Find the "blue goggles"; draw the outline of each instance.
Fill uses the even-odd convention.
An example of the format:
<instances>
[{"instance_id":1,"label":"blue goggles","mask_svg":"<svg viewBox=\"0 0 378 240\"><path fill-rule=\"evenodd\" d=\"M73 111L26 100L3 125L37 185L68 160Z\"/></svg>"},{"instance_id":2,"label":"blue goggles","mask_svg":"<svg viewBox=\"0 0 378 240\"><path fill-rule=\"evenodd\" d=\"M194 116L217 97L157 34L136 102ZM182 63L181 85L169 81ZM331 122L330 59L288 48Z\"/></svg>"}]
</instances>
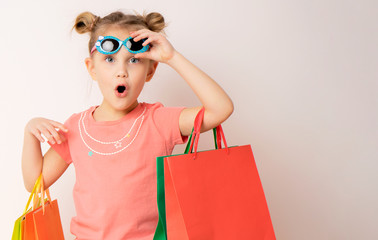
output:
<instances>
[{"instance_id":1,"label":"blue goggles","mask_svg":"<svg viewBox=\"0 0 378 240\"><path fill-rule=\"evenodd\" d=\"M105 54L113 54L117 52L118 52L122 45L131 53L135 54L139 53L143 53L149 49L149 43L145 46L142 45L143 43L146 39L143 39L137 42L134 41L133 38L129 37L123 41L122 41L115 37L111 36L99 36L99 37L95 44L91 50L91 54L97 49L100 53Z\"/></svg>"}]
</instances>

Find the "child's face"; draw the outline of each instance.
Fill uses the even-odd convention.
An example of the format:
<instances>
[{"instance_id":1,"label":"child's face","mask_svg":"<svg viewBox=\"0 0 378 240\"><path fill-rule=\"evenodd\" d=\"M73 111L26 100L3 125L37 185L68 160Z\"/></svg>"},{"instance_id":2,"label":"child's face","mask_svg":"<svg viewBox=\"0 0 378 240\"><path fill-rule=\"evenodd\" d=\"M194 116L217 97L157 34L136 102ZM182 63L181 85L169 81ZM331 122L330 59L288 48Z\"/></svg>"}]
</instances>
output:
<instances>
[{"instance_id":1,"label":"child's face","mask_svg":"<svg viewBox=\"0 0 378 240\"><path fill-rule=\"evenodd\" d=\"M130 53L123 45L120 50L114 54L108 55L103 54L97 51L93 52L92 58L86 58L85 62L89 72L93 80L97 81L105 102L108 106L120 111L129 110L131 111L137 104L137 99L143 88L146 81L149 81L152 77L158 64L152 62L148 59L138 59L134 58L134 54ZM110 27L105 32L100 35L105 36L113 36L123 40L130 36L129 30L116 27ZM123 85L126 89L122 92L122 87L118 87Z\"/></svg>"}]
</instances>

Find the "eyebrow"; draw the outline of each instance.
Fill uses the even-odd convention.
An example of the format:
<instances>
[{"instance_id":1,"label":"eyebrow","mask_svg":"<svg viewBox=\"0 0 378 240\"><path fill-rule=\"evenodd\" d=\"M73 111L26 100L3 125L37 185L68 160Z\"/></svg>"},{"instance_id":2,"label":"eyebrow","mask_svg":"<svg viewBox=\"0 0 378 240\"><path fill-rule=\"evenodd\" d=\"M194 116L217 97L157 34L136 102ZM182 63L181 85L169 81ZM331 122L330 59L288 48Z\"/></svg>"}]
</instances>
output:
<instances>
[{"instance_id":1,"label":"eyebrow","mask_svg":"<svg viewBox=\"0 0 378 240\"><path fill-rule=\"evenodd\" d=\"M102 58L109 57L109 56L114 57L116 56L118 52L117 53L109 54L103 54L99 53L104 56L100 57ZM127 53L126 58L127 59L129 59L135 57L136 54L131 53ZM142 58L138 58L136 59L140 59Z\"/></svg>"}]
</instances>

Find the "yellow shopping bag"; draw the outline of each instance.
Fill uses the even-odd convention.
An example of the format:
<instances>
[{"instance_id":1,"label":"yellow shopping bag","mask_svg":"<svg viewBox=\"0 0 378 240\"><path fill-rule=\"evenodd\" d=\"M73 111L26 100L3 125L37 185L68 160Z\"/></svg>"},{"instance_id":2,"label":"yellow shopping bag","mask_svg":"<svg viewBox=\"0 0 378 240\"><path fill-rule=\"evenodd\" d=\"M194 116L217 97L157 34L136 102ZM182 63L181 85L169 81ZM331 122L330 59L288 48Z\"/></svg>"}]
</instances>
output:
<instances>
[{"instance_id":1,"label":"yellow shopping bag","mask_svg":"<svg viewBox=\"0 0 378 240\"><path fill-rule=\"evenodd\" d=\"M62 225L61 223L58 205L56 199L51 202L51 198L48 188L46 191L44 188L44 183L42 173L37 179L22 216L18 218L15 222L12 238L12 240L52 240L50 239L59 240L64 240ZM33 206L28 211L29 204L33 198ZM44 198L46 194L47 198Z\"/></svg>"}]
</instances>

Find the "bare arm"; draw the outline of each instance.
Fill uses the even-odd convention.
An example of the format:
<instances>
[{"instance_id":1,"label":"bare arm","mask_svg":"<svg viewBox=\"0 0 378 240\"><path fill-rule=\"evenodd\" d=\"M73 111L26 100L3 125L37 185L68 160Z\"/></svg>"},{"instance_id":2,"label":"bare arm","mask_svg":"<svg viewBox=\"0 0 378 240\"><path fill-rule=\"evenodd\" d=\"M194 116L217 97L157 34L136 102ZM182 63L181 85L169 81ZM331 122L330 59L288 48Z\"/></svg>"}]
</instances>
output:
<instances>
[{"instance_id":1,"label":"bare arm","mask_svg":"<svg viewBox=\"0 0 378 240\"><path fill-rule=\"evenodd\" d=\"M179 73L192 89L203 105L205 109L205 113L201 130L202 133L217 126L227 119L233 113L233 104L230 98L225 92L214 80L179 53L176 50L173 56L168 63L169 65ZM180 128L182 135L186 136L190 135L193 125L195 117L202 106L199 107L187 108L182 111L179 122Z\"/></svg>"},{"instance_id":2,"label":"bare arm","mask_svg":"<svg viewBox=\"0 0 378 240\"><path fill-rule=\"evenodd\" d=\"M135 32L130 33L131 37L136 41L146 38L148 39L142 45L153 44L149 51L135 55L136 58L148 58L155 61L165 63L172 67L188 83L203 105L205 112L201 132L206 131L217 126L228 118L233 113L233 104L230 98L218 84L211 78L174 49L170 43L162 34L156 33L146 29L142 29ZM180 130L183 136L188 136L192 130L195 117L202 106L190 108L184 109L181 113L179 121Z\"/></svg>"},{"instance_id":3,"label":"bare arm","mask_svg":"<svg viewBox=\"0 0 378 240\"><path fill-rule=\"evenodd\" d=\"M56 141L56 144L65 140L63 136L56 131L54 127L65 128L62 124L43 118L34 118L26 125L24 133L24 142L22 154L22 171L25 187L27 191L31 192L34 186L36 180L42 172L44 177L45 188L47 188L57 180L62 175L69 165L51 148L46 153L43 157L42 153L40 143L45 141L41 136L41 133L46 136L51 143Z\"/></svg>"}]
</instances>

